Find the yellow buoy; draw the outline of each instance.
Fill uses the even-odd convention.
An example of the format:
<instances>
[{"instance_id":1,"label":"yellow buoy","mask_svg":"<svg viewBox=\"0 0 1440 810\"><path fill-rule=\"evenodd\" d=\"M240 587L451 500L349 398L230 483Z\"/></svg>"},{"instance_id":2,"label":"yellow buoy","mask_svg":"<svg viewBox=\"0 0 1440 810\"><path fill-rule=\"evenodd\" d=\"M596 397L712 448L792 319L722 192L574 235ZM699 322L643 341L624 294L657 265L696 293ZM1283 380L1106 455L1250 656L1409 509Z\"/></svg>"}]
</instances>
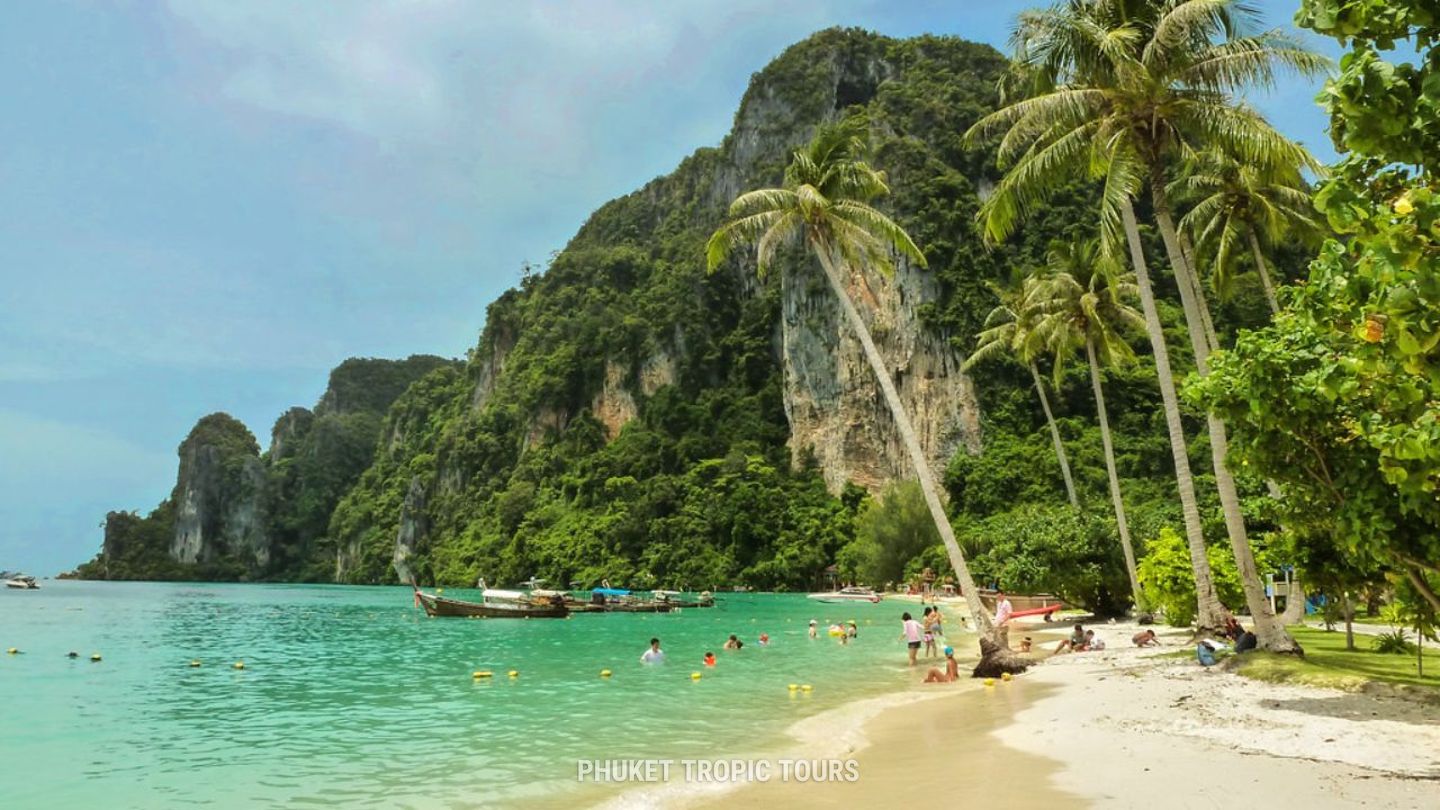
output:
<instances>
[{"instance_id":1,"label":"yellow buoy","mask_svg":"<svg viewBox=\"0 0 1440 810\"><path fill-rule=\"evenodd\" d=\"M799 690L799 685L792 683L788 685L788 690L793 692Z\"/></svg>"},{"instance_id":2,"label":"yellow buoy","mask_svg":"<svg viewBox=\"0 0 1440 810\"><path fill-rule=\"evenodd\" d=\"M1001 675L1002 680L1007 682L1012 680L1012 673L1006 672Z\"/></svg>"},{"instance_id":3,"label":"yellow buoy","mask_svg":"<svg viewBox=\"0 0 1440 810\"><path fill-rule=\"evenodd\" d=\"M989 687L990 686L994 686L995 682L994 678L986 678L984 681L985 686Z\"/></svg>"},{"instance_id":4,"label":"yellow buoy","mask_svg":"<svg viewBox=\"0 0 1440 810\"><path fill-rule=\"evenodd\" d=\"M492 677L492 671L475 671L472 676L476 679L483 679Z\"/></svg>"},{"instance_id":5,"label":"yellow buoy","mask_svg":"<svg viewBox=\"0 0 1440 810\"><path fill-rule=\"evenodd\" d=\"M93 662L98 662L102 660L101 654L97 653L91 654L90 660Z\"/></svg>"},{"instance_id":6,"label":"yellow buoy","mask_svg":"<svg viewBox=\"0 0 1440 810\"><path fill-rule=\"evenodd\" d=\"M190 667L195 668L200 667L203 663L199 660L192 660L189 664Z\"/></svg>"},{"instance_id":7,"label":"yellow buoy","mask_svg":"<svg viewBox=\"0 0 1440 810\"><path fill-rule=\"evenodd\" d=\"M692 672L690 676L692 680L698 680L702 678L702 673L698 672Z\"/></svg>"},{"instance_id":8,"label":"yellow buoy","mask_svg":"<svg viewBox=\"0 0 1440 810\"><path fill-rule=\"evenodd\" d=\"M231 666L237 670L241 670L245 669L245 663L242 661L237 661Z\"/></svg>"},{"instance_id":9,"label":"yellow buoy","mask_svg":"<svg viewBox=\"0 0 1440 810\"><path fill-rule=\"evenodd\" d=\"M518 678L520 674L518 670L510 670L507 675L511 678Z\"/></svg>"},{"instance_id":10,"label":"yellow buoy","mask_svg":"<svg viewBox=\"0 0 1440 810\"><path fill-rule=\"evenodd\" d=\"M809 692L813 690L813 686L809 684L805 684L801 686L801 690L805 692Z\"/></svg>"},{"instance_id":11,"label":"yellow buoy","mask_svg":"<svg viewBox=\"0 0 1440 810\"><path fill-rule=\"evenodd\" d=\"M6 652L11 655L18 654L19 650L16 647L9 647Z\"/></svg>"},{"instance_id":12,"label":"yellow buoy","mask_svg":"<svg viewBox=\"0 0 1440 810\"><path fill-rule=\"evenodd\" d=\"M600 677L605 678L611 677L612 673L610 669L605 669L600 671Z\"/></svg>"}]
</instances>

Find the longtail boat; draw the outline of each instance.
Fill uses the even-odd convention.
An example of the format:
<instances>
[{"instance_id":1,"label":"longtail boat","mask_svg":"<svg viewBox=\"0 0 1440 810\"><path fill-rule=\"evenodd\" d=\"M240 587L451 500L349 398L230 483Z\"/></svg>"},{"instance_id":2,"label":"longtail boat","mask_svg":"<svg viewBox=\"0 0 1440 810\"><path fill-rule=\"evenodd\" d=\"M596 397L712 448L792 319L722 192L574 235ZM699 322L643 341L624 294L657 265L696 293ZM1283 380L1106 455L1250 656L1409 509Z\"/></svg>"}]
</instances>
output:
<instances>
[{"instance_id":1,"label":"longtail boat","mask_svg":"<svg viewBox=\"0 0 1440 810\"><path fill-rule=\"evenodd\" d=\"M563 618L569 615L569 610L562 601L552 600L523 603L502 601L482 603L466 601L423 592L412 582L416 602L429 616L497 618Z\"/></svg>"}]
</instances>

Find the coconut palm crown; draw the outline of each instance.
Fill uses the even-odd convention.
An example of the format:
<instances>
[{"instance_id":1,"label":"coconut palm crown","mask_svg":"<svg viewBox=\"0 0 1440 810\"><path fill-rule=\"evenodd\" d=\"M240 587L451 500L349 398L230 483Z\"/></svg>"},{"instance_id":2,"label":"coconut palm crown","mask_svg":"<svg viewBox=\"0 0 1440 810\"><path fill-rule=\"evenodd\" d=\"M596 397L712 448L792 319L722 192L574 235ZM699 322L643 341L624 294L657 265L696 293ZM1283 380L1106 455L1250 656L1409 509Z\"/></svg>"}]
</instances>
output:
<instances>
[{"instance_id":1,"label":"coconut palm crown","mask_svg":"<svg viewBox=\"0 0 1440 810\"><path fill-rule=\"evenodd\" d=\"M759 274L765 275L779 248L800 238L832 259L841 259L851 268L865 266L885 272L893 270L892 254L898 252L923 268L926 263L922 253L902 227L867 203L889 192L884 172L871 167L864 159L868 147L865 118L856 116L820 128L810 143L794 152L780 188L759 189L739 195L729 207L730 220L715 231L706 246L707 266L712 272L736 246L755 244Z\"/></svg>"}]
</instances>

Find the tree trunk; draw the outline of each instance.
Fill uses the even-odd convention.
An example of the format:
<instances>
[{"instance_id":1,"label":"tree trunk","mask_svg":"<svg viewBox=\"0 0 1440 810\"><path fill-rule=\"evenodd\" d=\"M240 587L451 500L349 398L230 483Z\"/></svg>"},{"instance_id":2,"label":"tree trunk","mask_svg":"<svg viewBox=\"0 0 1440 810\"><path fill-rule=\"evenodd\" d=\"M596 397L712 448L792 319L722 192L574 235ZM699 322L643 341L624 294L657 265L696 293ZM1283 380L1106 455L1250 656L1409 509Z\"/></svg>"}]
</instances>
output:
<instances>
[{"instance_id":1,"label":"tree trunk","mask_svg":"<svg viewBox=\"0 0 1440 810\"><path fill-rule=\"evenodd\" d=\"M1256 232L1252 226L1248 230L1248 240L1267 301L1273 314L1278 313L1278 302Z\"/></svg>"},{"instance_id":2,"label":"tree trunk","mask_svg":"<svg viewBox=\"0 0 1440 810\"><path fill-rule=\"evenodd\" d=\"M1073 481L1072 473L1059 431L1047 399L1042 380L1034 363L1030 362L1028 366L1034 382L1051 435L1053 445L1059 463L1067 494L1071 506L1078 509L1079 505Z\"/></svg>"},{"instance_id":3,"label":"tree trunk","mask_svg":"<svg viewBox=\"0 0 1440 810\"><path fill-rule=\"evenodd\" d=\"M1150 340L1163 403L1186 536L1190 553L1197 594L1197 625L1200 632L1217 632L1223 628L1225 615L1216 595L1209 565L1179 407L1163 331L1159 320L1132 204L1127 200L1122 203L1121 211L1147 329Z\"/></svg>"},{"instance_id":4,"label":"tree trunk","mask_svg":"<svg viewBox=\"0 0 1440 810\"><path fill-rule=\"evenodd\" d=\"M1224 461L1228 452L1228 439L1223 421L1207 411L1206 418L1209 435L1213 468L1227 532L1237 564L1238 574L1255 629L1258 649L1303 655L1303 651L1276 618L1265 593L1248 539L1235 481ZM1165 193L1163 177L1156 170L1152 177L1152 198L1155 216L1175 273L1198 370L1201 375L1207 374L1210 345L1203 328L1200 308L1207 306L1196 297L1198 280L1193 277L1183 256Z\"/></svg>"},{"instance_id":5,"label":"tree trunk","mask_svg":"<svg viewBox=\"0 0 1440 810\"><path fill-rule=\"evenodd\" d=\"M1145 603L1138 579L1137 565L1128 526L1114 454L1101 378L1101 372L1096 356L1093 338L1087 337L1086 350L1093 390L1095 398L1110 491L1117 522L1117 527L1135 605L1139 608Z\"/></svg>"},{"instance_id":6,"label":"tree trunk","mask_svg":"<svg viewBox=\"0 0 1440 810\"><path fill-rule=\"evenodd\" d=\"M976 586L940 499L940 492L910 419L895 387L891 374L878 350L868 329L849 296L846 281L842 276L828 244L821 242L812 245L848 323L860 341L867 359L872 368L913 466L933 520L939 532L960 586L964 594L974 627L984 640L989 640L1001 649L1005 646L982 603Z\"/></svg>"},{"instance_id":7,"label":"tree trunk","mask_svg":"<svg viewBox=\"0 0 1440 810\"><path fill-rule=\"evenodd\" d=\"M1342 607L1343 616L1345 623L1346 645L1347 651L1355 651L1353 627L1354 608L1347 591L1343 596Z\"/></svg>"},{"instance_id":8,"label":"tree trunk","mask_svg":"<svg viewBox=\"0 0 1440 810\"><path fill-rule=\"evenodd\" d=\"M1192 290L1196 301L1200 302L1199 310L1201 317L1201 323L1208 342L1209 349L1213 351L1219 348L1218 337L1212 321L1200 279L1200 274L1196 269L1194 248L1187 234L1181 230L1179 234L1179 241L1183 257L1187 267Z\"/></svg>"},{"instance_id":9,"label":"tree trunk","mask_svg":"<svg viewBox=\"0 0 1440 810\"><path fill-rule=\"evenodd\" d=\"M1298 574L1291 582L1285 610L1280 618L1285 627L1304 623L1306 599L1303 586Z\"/></svg>"}]
</instances>

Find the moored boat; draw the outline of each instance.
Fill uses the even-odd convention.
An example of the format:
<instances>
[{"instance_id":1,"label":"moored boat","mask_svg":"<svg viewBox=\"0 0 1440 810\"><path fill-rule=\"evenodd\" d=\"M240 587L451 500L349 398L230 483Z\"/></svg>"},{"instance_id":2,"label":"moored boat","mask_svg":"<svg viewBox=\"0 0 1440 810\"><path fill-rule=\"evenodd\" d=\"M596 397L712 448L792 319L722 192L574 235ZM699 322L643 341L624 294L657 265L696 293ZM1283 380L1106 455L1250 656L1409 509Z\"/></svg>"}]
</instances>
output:
<instances>
[{"instance_id":1,"label":"moored boat","mask_svg":"<svg viewBox=\"0 0 1440 810\"><path fill-rule=\"evenodd\" d=\"M870 588L858 587L847 587L836 591L813 593L809 594L807 598L825 603L863 602L877 603L881 601L882 596Z\"/></svg>"},{"instance_id":2,"label":"moored boat","mask_svg":"<svg viewBox=\"0 0 1440 810\"><path fill-rule=\"evenodd\" d=\"M561 600L549 599L523 602L501 601L472 602L423 592L412 582L416 602L430 616L496 618L563 618L569 615L569 610Z\"/></svg>"}]
</instances>

